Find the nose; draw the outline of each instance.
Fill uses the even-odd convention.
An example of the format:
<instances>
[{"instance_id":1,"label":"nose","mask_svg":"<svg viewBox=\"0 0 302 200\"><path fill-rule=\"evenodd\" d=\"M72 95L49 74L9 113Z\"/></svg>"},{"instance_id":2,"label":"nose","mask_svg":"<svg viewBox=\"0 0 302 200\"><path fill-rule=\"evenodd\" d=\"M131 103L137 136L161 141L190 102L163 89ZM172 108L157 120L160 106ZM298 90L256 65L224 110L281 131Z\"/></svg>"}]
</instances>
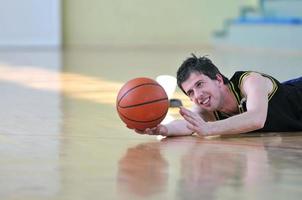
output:
<instances>
[{"instance_id":1,"label":"nose","mask_svg":"<svg viewBox=\"0 0 302 200\"><path fill-rule=\"evenodd\" d=\"M196 89L194 92L195 96L193 97L196 99L202 98L204 94L202 90L200 89Z\"/></svg>"}]
</instances>

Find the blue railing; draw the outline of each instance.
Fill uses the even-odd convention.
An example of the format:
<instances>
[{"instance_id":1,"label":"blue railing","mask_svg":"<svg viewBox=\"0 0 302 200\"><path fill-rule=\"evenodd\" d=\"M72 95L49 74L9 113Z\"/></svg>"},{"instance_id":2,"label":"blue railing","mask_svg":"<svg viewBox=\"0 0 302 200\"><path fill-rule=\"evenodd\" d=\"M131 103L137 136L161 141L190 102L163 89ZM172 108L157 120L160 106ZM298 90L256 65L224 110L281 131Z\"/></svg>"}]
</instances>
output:
<instances>
[{"instance_id":1,"label":"blue railing","mask_svg":"<svg viewBox=\"0 0 302 200\"><path fill-rule=\"evenodd\" d=\"M281 24L292 25L302 25L302 18L298 18L284 17L260 17L258 18L241 18L235 19L231 22L234 24L278 24L283 25Z\"/></svg>"}]
</instances>

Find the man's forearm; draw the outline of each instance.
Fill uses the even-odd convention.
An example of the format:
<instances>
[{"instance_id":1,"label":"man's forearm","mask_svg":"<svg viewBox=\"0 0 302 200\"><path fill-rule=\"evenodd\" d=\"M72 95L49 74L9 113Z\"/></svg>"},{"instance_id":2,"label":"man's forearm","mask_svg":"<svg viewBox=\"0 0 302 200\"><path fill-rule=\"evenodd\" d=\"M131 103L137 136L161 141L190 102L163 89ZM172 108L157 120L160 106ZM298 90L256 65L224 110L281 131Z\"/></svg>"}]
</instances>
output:
<instances>
[{"instance_id":1,"label":"man's forearm","mask_svg":"<svg viewBox=\"0 0 302 200\"><path fill-rule=\"evenodd\" d=\"M168 131L168 135L171 136L182 136L191 135L193 134L192 130L188 129L187 126L187 122L184 120L176 120L171 122L167 124L164 125L167 127Z\"/></svg>"},{"instance_id":2,"label":"man's forearm","mask_svg":"<svg viewBox=\"0 0 302 200\"><path fill-rule=\"evenodd\" d=\"M253 131L262 128L264 124L263 120L259 120L257 113L251 113L248 112L237 115L236 115L226 119L212 122L207 122L208 124L208 134L206 135L216 135L235 134L244 133ZM201 135L203 135L202 132Z\"/></svg>"}]
</instances>

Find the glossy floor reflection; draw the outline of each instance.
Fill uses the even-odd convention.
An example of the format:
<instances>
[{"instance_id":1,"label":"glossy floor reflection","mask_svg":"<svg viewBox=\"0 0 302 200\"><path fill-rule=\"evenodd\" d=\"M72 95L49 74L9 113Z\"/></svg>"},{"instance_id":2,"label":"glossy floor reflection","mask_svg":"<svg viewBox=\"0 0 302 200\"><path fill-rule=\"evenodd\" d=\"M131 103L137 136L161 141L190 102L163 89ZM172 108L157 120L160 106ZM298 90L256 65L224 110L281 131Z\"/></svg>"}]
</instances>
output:
<instances>
[{"instance_id":1,"label":"glossy floor reflection","mask_svg":"<svg viewBox=\"0 0 302 200\"><path fill-rule=\"evenodd\" d=\"M302 132L282 134L276 133L242 136L203 138L193 137L162 138L138 135L126 128L118 117L115 108L116 94L124 82L134 77L145 76L152 78L162 74L175 75L175 70L182 61L193 52L199 55L209 55L228 77L234 70L247 69L269 72L282 81L302 74L302 57L300 53L242 52L229 51L225 52L211 49L187 49L153 49L67 50L63 52L57 51L0 51L0 89L1 93L0 106L0 199L11 200L20 199L73 199L205 199L299 199L302 194L300 187L302 183ZM180 117L176 108L171 108L165 121ZM186 107L192 105L178 89L174 96L182 100Z\"/></svg>"}]
</instances>

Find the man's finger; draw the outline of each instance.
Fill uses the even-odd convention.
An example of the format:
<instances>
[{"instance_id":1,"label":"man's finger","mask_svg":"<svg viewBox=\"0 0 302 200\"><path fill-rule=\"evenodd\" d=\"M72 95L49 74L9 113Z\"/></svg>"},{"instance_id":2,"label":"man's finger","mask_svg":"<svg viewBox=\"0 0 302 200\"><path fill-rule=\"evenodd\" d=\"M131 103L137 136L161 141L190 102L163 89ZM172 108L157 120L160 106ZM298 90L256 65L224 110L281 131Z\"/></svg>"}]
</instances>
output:
<instances>
[{"instance_id":1,"label":"man's finger","mask_svg":"<svg viewBox=\"0 0 302 200\"><path fill-rule=\"evenodd\" d=\"M186 121L193 125L196 125L197 122L195 118L193 118L190 116L185 115L183 116Z\"/></svg>"},{"instance_id":2,"label":"man's finger","mask_svg":"<svg viewBox=\"0 0 302 200\"><path fill-rule=\"evenodd\" d=\"M181 115L185 114L189 114L191 111L183 107L180 107L180 111L179 111Z\"/></svg>"},{"instance_id":3,"label":"man's finger","mask_svg":"<svg viewBox=\"0 0 302 200\"><path fill-rule=\"evenodd\" d=\"M186 125L188 129L193 130L191 131L196 132L196 127L195 126L191 124L188 124Z\"/></svg>"},{"instance_id":4,"label":"man's finger","mask_svg":"<svg viewBox=\"0 0 302 200\"><path fill-rule=\"evenodd\" d=\"M145 134L144 131L138 130L139 129L134 129L135 132L139 134Z\"/></svg>"}]
</instances>

